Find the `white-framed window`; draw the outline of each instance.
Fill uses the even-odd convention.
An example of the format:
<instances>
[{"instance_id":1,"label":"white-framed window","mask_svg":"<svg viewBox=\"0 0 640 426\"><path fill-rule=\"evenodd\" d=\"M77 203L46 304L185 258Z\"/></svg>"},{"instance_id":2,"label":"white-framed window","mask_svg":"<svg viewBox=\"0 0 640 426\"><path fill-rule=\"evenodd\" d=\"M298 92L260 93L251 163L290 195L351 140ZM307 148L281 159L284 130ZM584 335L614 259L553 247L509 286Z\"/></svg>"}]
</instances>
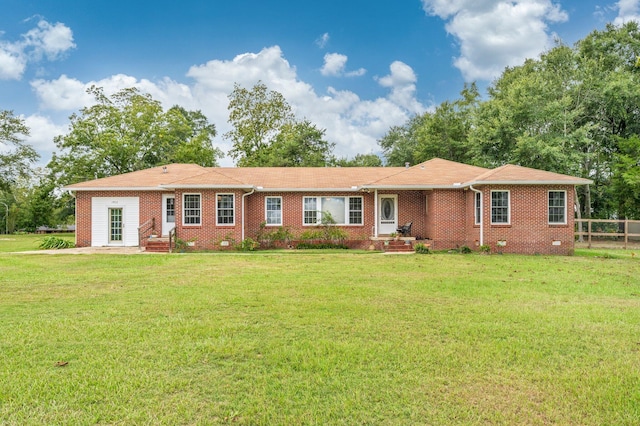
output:
<instances>
[{"instance_id":1,"label":"white-framed window","mask_svg":"<svg viewBox=\"0 0 640 426\"><path fill-rule=\"evenodd\" d=\"M185 193L183 196L183 225L201 225L201 194L196 194Z\"/></svg>"},{"instance_id":2,"label":"white-framed window","mask_svg":"<svg viewBox=\"0 0 640 426\"><path fill-rule=\"evenodd\" d=\"M227 194L221 193L216 195L216 199L217 225L235 225L234 202L235 198L234 194Z\"/></svg>"},{"instance_id":3,"label":"white-framed window","mask_svg":"<svg viewBox=\"0 0 640 426\"><path fill-rule=\"evenodd\" d=\"M481 203L482 199L482 194L477 192L473 194L475 194L474 201L474 214L475 224L478 225L481 223L482 215L482 207Z\"/></svg>"},{"instance_id":4,"label":"white-framed window","mask_svg":"<svg viewBox=\"0 0 640 426\"><path fill-rule=\"evenodd\" d=\"M567 218L566 191L562 190L554 190L548 192L548 220L549 224L567 224Z\"/></svg>"},{"instance_id":5,"label":"white-framed window","mask_svg":"<svg viewBox=\"0 0 640 426\"><path fill-rule=\"evenodd\" d=\"M316 225L321 223L323 213L329 213L337 225L363 225L363 201L362 197L331 196L324 196L320 197L303 197L303 225Z\"/></svg>"},{"instance_id":6,"label":"white-framed window","mask_svg":"<svg viewBox=\"0 0 640 426\"><path fill-rule=\"evenodd\" d=\"M265 199L265 221L267 226L271 225L275 226L282 225L282 197L267 196Z\"/></svg>"},{"instance_id":7,"label":"white-framed window","mask_svg":"<svg viewBox=\"0 0 640 426\"><path fill-rule=\"evenodd\" d=\"M492 190L491 193L491 224L510 224L510 192L507 190Z\"/></svg>"}]
</instances>

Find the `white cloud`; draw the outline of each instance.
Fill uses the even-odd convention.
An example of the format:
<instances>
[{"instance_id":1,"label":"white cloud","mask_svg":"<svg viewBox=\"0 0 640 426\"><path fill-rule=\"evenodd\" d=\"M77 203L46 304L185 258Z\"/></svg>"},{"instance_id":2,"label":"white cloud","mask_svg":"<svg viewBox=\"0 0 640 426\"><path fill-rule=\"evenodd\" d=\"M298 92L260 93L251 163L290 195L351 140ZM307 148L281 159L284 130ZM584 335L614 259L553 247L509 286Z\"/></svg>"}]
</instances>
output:
<instances>
[{"instance_id":1,"label":"white cloud","mask_svg":"<svg viewBox=\"0 0 640 426\"><path fill-rule=\"evenodd\" d=\"M621 0L615 5L618 10L618 16L615 18L614 23L616 25L622 25L627 22L634 21L640 23L640 0Z\"/></svg>"},{"instance_id":2,"label":"white cloud","mask_svg":"<svg viewBox=\"0 0 640 426\"><path fill-rule=\"evenodd\" d=\"M460 70L467 81L478 80L490 80L501 74L505 67L520 65L527 58L536 57L553 44L553 34L549 33L548 24L563 22L568 19L568 15L561 9L560 5L548 0L422 0L424 9L428 14L437 16L447 21L446 30L455 37L460 46L460 56L454 59L454 65Z\"/></svg>"},{"instance_id":3,"label":"white cloud","mask_svg":"<svg viewBox=\"0 0 640 426\"><path fill-rule=\"evenodd\" d=\"M4 42L0 41L0 79L8 79L19 80L25 72L28 63L35 63L40 61L45 58L50 61L60 59L66 52L75 47L73 40L73 35L70 28L61 23L51 24L44 20L40 20L36 27L23 34L21 40L14 42Z\"/></svg>"},{"instance_id":4,"label":"white cloud","mask_svg":"<svg viewBox=\"0 0 640 426\"><path fill-rule=\"evenodd\" d=\"M25 138L25 142L32 146L41 155L40 164L44 166L50 161L52 153L56 150L54 142L54 137L67 133L67 125L62 125L56 124L48 117L38 114L34 114L23 118L27 127L30 129L30 135Z\"/></svg>"},{"instance_id":5,"label":"white cloud","mask_svg":"<svg viewBox=\"0 0 640 426\"><path fill-rule=\"evenodd\" d=\"M192 83L185 85L166 78L156 82L123 75L115 75L100 81L84 82L64 76L54 80L36 80L32 85L43 109L71 111L91 104L94 100L86 94L86 89L93 84L103 87L107 96L125 87L136 87L150 94L167 108L177 103L190 110L198 109L203 111L211 123L215 124L219 134L213 142L224 151L228 152L232 146L220 136L230 129L228 122L228 97L236 83L249 89L260 80L270 89L282 93L299 118L307 118L321 128L326 129L326 139L336 143L335 155L351 157L359 153L369 153L380 151L376 141L383 136L391 126L403 124L412 114L426 110L415 97L416 75L409 66L401 62L391 64L389 75L378 79L379 84L390 90L387 96L365 101L352 91L340 91L330 88L324 94L318 94L311 85L299 79L295 68L286 59L278 45L264 49L257 53L244 53L230 60L212 60L204 64L193 66L187 71L187 76L193 79ZM220 164L227 166L233 165L231 158L225 158Z\"/></svg>"},{"instance_id":6,"label":"white cloud","mask_svg":"<svg viewBox=\"0 0 640 426\"><path fill-rule=\"evenodd\" d=\"M319 48L324 49L330 39L330 37L328 33L325 33L317 39L315 43Z\"/></svg>"},{"instance_id":7,"label":"white cloud","mask_svg":"<svg viewBox=\"0 0 640 426\"><path fill-rule=\"evenodd\" d=\"M353 77L365 75L366 71L363 67L354 71L345 72L345 67L348 60L348 56L336 53L327 53L324 57L324 64L320 71L323 76L342 76Z\"/></svg>"}]
</instances>

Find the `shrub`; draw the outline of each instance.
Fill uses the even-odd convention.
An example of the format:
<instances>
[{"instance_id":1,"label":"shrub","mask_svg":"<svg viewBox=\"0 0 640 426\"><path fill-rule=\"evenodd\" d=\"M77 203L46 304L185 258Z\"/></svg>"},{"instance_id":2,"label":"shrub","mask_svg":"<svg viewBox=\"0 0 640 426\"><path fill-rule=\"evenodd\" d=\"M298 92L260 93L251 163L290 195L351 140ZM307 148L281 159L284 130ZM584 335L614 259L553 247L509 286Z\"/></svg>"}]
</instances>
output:
<instances>
[{"instance_id":1,"label":"shrub","mask_svg":"<svg viewBox=\"0 0 640 426\"><path fill-rule=\"evenodd\" d=\"M75 244L67 240L54 236L48 236L43 238L39 245L39 249L62 249L71 248L75 247Z\"/></svg>"},{"instance_id":2,"label":"shrub","mask_svg":"<svg viewBox=\"0 0 640 426\"><path fill-rule=\"evenodd\" d=\"M481 253L489 254L491 251L491 247L488 245L484 244L479 247Z\"/></svg>"},{"instance_id":3,"label":"shrub","mask_svg":"<svg viewBox=\"0 0 640 426\"><path fill-rule=\"evenodd\" d=\"M423 243L417 243L414 248L416 253L421 254L430 254L430 248L426 245Z\"/></svg>"},{"instance_id":4,"label":"shrub","mask_svg":"<svg viewBox=\"0 0 640 426\"><path fill-rule=\"evenodd\" d=\"M467 254L472 253L472 249L465 245L460 248L460 253L465 254Z\"/></svg>"},{"instance_id":5,"label":"shrub","mask_svg":"<svg viewBox=\"0 0 640 426\"><path fill-rule=\"evenodd\" d=\"M256 241L251 238L248 237L243 240L240 244L236 245L236 249L240 251L253 251L257 248L259 247L260 243Z\"/></svg>"}]
</instances>

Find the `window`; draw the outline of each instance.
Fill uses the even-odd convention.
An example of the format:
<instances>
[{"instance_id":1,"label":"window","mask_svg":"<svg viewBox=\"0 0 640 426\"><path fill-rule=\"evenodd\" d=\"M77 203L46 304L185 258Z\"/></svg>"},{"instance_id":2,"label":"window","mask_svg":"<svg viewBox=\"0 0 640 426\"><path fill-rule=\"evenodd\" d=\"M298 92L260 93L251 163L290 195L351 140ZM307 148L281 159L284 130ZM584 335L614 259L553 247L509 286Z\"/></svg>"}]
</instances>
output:
<instances>
[{"instance_id":1,"label":"window","mask_svg":"<svg viewBox=\"0 0 640 426\"><path fill-rule=\"evenodd\" d=\"M217 225L234 225L234 194L217 194L216 200L217 206L216 208L217 212Z\"/></svg>"},{"instance_id":2,"label":"window","mask_svg":"<svg viewBox=\"0 0 640 426\"><path fill-rule=\"evenodd\" d=\"M491 191L491 224L510 224L509 192L509 191Z\"/></svg>"},{"instance_id":3,"label":"window","mask_svg":"<svg viewBox=\"0 0 640 426\"><path fill-rule=\"evenodd\" d=\"M304 197L303 204L303 223L306 225L315 225L321 223L323 213L329 213L337 225L361 225L363 222L363 202L362 197Z\"/></svg>"},{"instance_id":4,"label":"window","mask_svg":"<svg viewBox=\"0 0 640 426\"><path fill-rule=\"evenodd\" d=\"M474 213L475 220L475 224L478 225L481 223L482 215L481 200L482 194L480 193L475 193L474 204L475 204Z\"/></svg>"},{"instance_id":5,"label":"window","mask_svg":"<svg viewBox=\"0 0 640 426\"><path fill-rule=\"evenodd\" d=\"M548 191L548 222L551 224L566 224L566 191Z\"/></svg>"},{"instance_id":6,"label":"window","mask_svg":"<svg viewBox=\"0 0 640 426\"><path fill-rule=\"evenodd\" d=\"M266 225L282 225L282 197L265 197L265 207Z\"/></svg>"},{"instance_id":7,"label":"window","mask_svg":"<svg viewBox=\"0 0 640 426\"><path fill-rule=\"evenodd\" d=\"M183 194L183 221L184 225L201 225L201 198L200 194Z\"/></svg>"},{"instance_id":8,"label":"window","mask_svg":"<svg viewBox=\"0 0 640 426\"><path fill-rule=\"evenodd\" d=\"M169 198L166 198L166 221L167 223L171 223L175 222L175 198L171 197L167 197Z\"/></svg>"},{"instance_id":9,"label":"window","mask_svg":"<svg viewBox=\"0 0 640 426\"><path fill-rule=\"evenodd\" d=\"M362 224L363 213L362 210L362 197L349 197L349 224Z\"/></svg>"}]
</instances>

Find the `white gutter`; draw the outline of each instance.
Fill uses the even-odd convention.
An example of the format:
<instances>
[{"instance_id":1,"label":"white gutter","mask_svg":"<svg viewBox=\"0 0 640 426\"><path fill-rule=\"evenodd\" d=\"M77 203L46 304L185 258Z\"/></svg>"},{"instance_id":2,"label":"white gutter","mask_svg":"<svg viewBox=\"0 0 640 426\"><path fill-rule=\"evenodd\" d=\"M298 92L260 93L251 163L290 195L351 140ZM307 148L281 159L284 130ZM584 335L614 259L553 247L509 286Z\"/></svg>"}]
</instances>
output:
<instances>
[{"instance_id":1,"label":"white gutter","mask_svg":"<svg viewBox=\"0 0 640 426\"><path fill-rule=\"evenodd\" d=\"M473 185L469 185L469 189L476 193L480 194L480 242L479 240L480 246L484 246L484 219L483 198L482 191L473 188ZM473 206L474 210L474 219L475 217L475 198L474 200Z\"/></svg>"},{"instance_id":2,"label":"white gutter","mask_svg":"<svg viewBox=\"0 0 640 426\"><path fill-rule=\"evenodd\" d=\"M251 191L242 195L242 215L241 232L241 236L243 242L245 238L245 198L255 192L255 188L252 188Z\"/></svg>"}]
</instances>

